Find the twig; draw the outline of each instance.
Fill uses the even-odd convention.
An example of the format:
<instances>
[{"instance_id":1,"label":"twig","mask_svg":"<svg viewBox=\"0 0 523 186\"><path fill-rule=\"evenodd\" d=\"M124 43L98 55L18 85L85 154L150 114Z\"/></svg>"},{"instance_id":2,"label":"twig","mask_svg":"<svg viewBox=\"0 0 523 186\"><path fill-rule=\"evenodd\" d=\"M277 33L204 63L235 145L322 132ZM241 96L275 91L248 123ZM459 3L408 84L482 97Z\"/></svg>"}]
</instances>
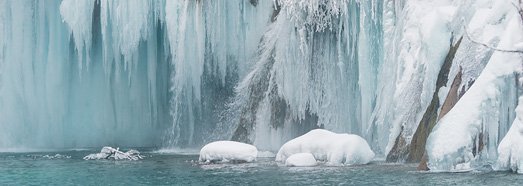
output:
<instances>
[{"instance_id":1,"label":"twig","mask_svg":"<svg viewBox=\"0 0 523 186\"><path fill-rule=\"evenodd\" d=\"M464 29L466 37L472 42L476 44L480 45L493 50L503 52L512 53L516 53L523 54L523 51L519 50L511 50L501 49L488 45L487 44L476 41L469 36L466 26L464 24Z\"/></svg>"},{"instance_id":2,"label":"twig","mask_svg":"<svg viewBox=\"0 0 523 186\"><path fill-rule=\"evenodd\" d=\"M516 9L517 11L520 16L520 17L523 25L523 4L522 0L519 0L519 5L520 6L516 5L513 1L512 4Z\"/></svg>"}]
</instances>

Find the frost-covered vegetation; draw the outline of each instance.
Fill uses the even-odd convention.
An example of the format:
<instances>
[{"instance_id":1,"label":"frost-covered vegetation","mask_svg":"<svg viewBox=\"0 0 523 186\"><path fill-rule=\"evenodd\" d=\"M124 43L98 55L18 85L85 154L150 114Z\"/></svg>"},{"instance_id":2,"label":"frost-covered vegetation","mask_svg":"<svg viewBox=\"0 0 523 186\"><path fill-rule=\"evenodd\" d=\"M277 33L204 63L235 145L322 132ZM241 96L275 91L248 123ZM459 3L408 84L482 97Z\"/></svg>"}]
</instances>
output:
<instances>
[{"instance_id":1,"label":"frost-covered vegetation","mask_svg":"<svg viewBox=\"0 0 523 186\"><path fill-rule=\"evenodd\" d=\"M135 150L130 150L126 152L123 152L118 149L120 148L105 147L104 146L100 152L101 153L90 154L84 157L83 159L88 160L107 159L120 160L139 160L144 158L141 156L139 151Z\"/></svg>"}]
</instances>

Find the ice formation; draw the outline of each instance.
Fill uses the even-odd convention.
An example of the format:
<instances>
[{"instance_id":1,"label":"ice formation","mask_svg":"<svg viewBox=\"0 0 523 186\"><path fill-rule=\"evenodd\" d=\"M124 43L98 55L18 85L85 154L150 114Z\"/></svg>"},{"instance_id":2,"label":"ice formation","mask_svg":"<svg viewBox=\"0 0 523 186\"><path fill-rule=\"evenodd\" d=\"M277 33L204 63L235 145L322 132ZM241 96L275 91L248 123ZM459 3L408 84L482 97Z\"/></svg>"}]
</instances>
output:
<instances>
[{"instance_id":1,"label":"ice formation","mask_svg":"<svg viewBox=\"0 0 523 186\"><path fill-rule=\"evenodd\" d=\"M317 164L317 162L313 155L310 153L297 153L290 156L285 160L285 164L286 166L295 167L305 167L316 166Z\"/></svg>"},{"instance_id":2,"label":"ice formation","mask_svg":"<svg viewBox=\"0 0 523 186\"><path fill-rule=\"evenodd\" d=\"M258 155L258 151L256 147L252 145L247 144L233 141L218 141L207 144L200 151L199 162L203 163L216 162L251 162L255 161Z\"/></svg>"},{"instance_id":3,"label":"ice formation","mask_svg":"<svg viewBox=\"0 0 523 186\"><path fill-rule=\"evenodd\" d=\"M141 156L139 151L135 150L130 150L126 152L123 152L118 149L120 148L105 147L104 146L100 152L101 153L90 154L84 157L83 159L88 160L104 159L125 160L136 160L143 159L143 157Z\"/></svg>"},{"instance_id":4,"label":"ice formation","mask_svg":"<svg viewBox=\"0 0 523 186\"><path fill-rule=\"evenodd\" d=\"M152 1L76 0L53 1L7 0L0 2L0 58L2 82L0 86L0 131L10 131L0 135L0 148L92 147L108 144L130 146L194 147L216 138L222 139L230 135L233 125L221 116L234 95L233 90L236 83L248 72L250 59L254 56L260 39L269 23L273 2L261 0L255 7L247 1L174 1L156 0Z\"/></svg>"},{"instance_id":5,"label":"ice formation","mask_svg":"<svg viewBox=\"0 0 523 186\"><path fill-rule=\"evenodd\" d=\"M339 134L331 132L327 130L319 129L315 129L284 144L277 153L276 161L285 161L295 154L302 153L309 153L313 155L316 160L328 162L328 164L335 165L346 164L344 165L367 164L374 158L375 154L365 140L359 136L351 134Z\"/></svg>"},{"instance_id":6,"label":"ice formation","mask_svg":"<svg viewBox=\"0 0 523 186\"><path fill-rule=\"evenodd\" d=\"M497 150L498 156L494 169L499 170L511 170L520 174L523 174L523 123L521 119L523 119L523 97L520 96L518 106L516 109L517 116L508 132L499 145Z\"/></svg>"}]
</instances>

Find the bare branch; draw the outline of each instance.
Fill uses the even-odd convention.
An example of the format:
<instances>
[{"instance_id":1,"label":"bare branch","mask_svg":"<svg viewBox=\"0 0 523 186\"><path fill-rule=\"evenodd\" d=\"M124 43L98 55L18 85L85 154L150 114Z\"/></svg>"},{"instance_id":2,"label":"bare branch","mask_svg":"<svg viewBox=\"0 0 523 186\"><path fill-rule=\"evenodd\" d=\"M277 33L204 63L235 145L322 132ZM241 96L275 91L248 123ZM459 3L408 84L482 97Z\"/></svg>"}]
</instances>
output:
<instances>
[{"instance_id":1,"label":"bare branch","mask_svg":"<svg viewBox=\"0 0 523 186\"><path fill-rule=\"evenodd\" d=\"M516 9L518 13L520 16L522 23L523 25L523 4L522 0L519 0L519 5L516 5L513 1L512 4Z\"/></svg>"},{"instance_id":2,"label":"bare branch","mask_svg":"<svg viewBox=\"0 0 523 186\"><path fill-rule=\"evenodd\" d=\"M511 53L516 53L523 54L523 51L519 50L513 50L501 49L488 45L487 44L476 41L469 36L466 26L464 24L464 31L467 38L469 40L474 43L485 47L496 51Z\"/></svg>"}]
</instances>

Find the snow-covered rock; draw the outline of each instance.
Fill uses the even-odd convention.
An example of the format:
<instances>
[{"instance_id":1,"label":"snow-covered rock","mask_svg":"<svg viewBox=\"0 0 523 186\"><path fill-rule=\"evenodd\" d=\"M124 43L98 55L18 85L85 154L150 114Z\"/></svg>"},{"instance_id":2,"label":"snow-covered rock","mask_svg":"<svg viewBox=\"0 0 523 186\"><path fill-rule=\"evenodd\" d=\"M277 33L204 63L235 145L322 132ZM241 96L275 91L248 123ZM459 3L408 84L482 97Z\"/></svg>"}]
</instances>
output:
<instances>
[{"instance_id":1,"label":"snow-covered rock","mask_svg":"<svg viewBox=\"0 0 523 186\"><path fill-rule=\"evenodd\" d=\"M323 129L315 129L284 144L277 153L276 161L285 161L293 155L299 153L311 153L317 161L325 161L329 164L333 165L340 164L352 165L355 164L365 164L371 161L375 155L366 141L361 137L357 135L347 134L339 134Z\"/></svg>"},{"instance_id":2,"label":"snow-covered rock","mask_svg":"<svg viewBox=\"0 0 523 186\"><path fill-rule=\"evenodd\" d=\"M292 155L285 160L285 165L288 166L303 167L316 166L317 164L317 162L313 155L310 153L298 153Z\"/></svg>"},{"instance_id":3,"label":"snow-covered rock","mask_svg":"<svg viewBox=\"0 0 523 186\"><path fill-rule=\"evenodd\" d=\"M216 141L206 145L201 149L200 153L199 162L227 162L231 161L236 162L250 162L255 161L258 153L258 149L254 146L249 144L232 141Z\"/></svg>"},{"instance_id":4,"label":"snow-covered rock","mask_svg":"<svg viewBox=\"0 0 523 186\"><path fill-rule=\"evenodd\" d=\"M83 159L87 160L98 159L104 159L125 160L136 160L143 159L143 157L141 156L139 151L135 150L130 150L126 152L119 151L119 148L105 147L103 147L100 153L90 154L84 157Z\"/></svg>"}]
</instances>

